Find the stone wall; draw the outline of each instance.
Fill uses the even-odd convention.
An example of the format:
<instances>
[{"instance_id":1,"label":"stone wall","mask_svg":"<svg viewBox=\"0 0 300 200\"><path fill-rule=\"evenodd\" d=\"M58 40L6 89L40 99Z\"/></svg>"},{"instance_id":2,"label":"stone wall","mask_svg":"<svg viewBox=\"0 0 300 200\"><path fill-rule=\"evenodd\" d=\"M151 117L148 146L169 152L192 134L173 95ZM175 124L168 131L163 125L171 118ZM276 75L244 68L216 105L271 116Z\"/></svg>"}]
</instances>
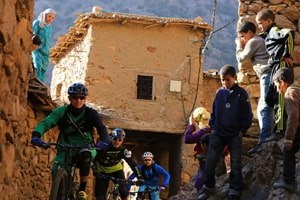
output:
<instances>
[{"instance_id":1,"label":"stone wall","mask_svg":"<svg viewBox=\"0 0 300 200\"><path fill-rule=\"evenodd\" d=\"M276 15L275 23L279 26L283 28L289 28L295 31L293 59L295 63L300 64L300 36L299 32L300 6L300 2L296 0L270 0L269 2L261 1L252 1L240 0L239 11L239 19L238 24L246 20L253 21L251 22L255 23L255 17L258 12L263 9L269 9L273 11ZM254 115L255 119L257 119L256 114L256 109L259 96L259 80L252 68L251 62L243 64L239 63L239 81L244 88L248 91L250 96ZM298 66L295 70L296 78L296 82L300 83L300 69Z\"/></svg>"},{"instance_id":2,"label":"stone wall","mask_svg":"<svg viewBox=\"0 0 300 200\"><path fill-rule=\"evenodd\" d=\"M24 197L32 192L30 181L31 181L29 172L33 171L32 167L28 163L30 151L28 147L28 133L30 133L26 118L28 112L27 103L27 93L29 74L31 67L31 58L30 53L31 49L31 27L33 16L34 0L15 0L13 1L1 1L0 4L0 78L0 142L0 183L1 199L5 200L18 199L31 199Z\"/></svg>"}]
</instances>

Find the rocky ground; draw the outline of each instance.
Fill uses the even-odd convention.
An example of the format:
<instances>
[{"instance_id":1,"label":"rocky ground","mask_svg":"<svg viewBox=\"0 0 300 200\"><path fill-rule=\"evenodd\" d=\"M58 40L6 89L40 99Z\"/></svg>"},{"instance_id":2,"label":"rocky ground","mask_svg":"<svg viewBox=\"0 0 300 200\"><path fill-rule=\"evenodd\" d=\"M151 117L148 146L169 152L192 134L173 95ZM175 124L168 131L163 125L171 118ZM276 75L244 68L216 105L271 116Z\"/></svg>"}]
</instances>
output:
<instances>
[{"instance_id":1,"label":"rocky ground","mask_svg":"<svg viewBox=\"0 0 300 200\"><path fill-rule=\"evenodd\" d=\"M252 157L245 156L243 159L244 166L242 171L244 179L244 189L242 193L241 200L296 200L300 199L300 193L292 193L287 191L283 189L274 189L272 186L274 182L278 180L281 176L282 166L282 151L280 147L282 147L282 140L278 142L271 142L263 144L258 153L257 153ZM217 179L215 194L210 197L209 200L223 200L227 199L227 194L229 187L228 180L229 174L225 174ZM193 179L190 183L183 185L177 195L170 197L169 200L196 200L198 195L197 191L193 187ZM297 160L296 171L298 186L298 191L300 191L300 165L298 162L300 158L300 155L297 155Z\"/></svg>"}]
</instances>

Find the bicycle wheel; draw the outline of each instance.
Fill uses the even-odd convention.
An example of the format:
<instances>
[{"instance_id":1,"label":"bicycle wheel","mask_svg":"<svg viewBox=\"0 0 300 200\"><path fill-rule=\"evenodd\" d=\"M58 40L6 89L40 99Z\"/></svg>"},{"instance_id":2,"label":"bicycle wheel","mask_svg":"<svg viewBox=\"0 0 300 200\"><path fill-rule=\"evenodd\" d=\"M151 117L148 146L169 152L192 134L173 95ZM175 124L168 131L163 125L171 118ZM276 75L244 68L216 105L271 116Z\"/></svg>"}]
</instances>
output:
<instances>
[{"instance_id":1,"label":"bicycle wheel","mask_svg":"<svg viewBox=\"0 0 300 200\"><path fill-rule=\"evenodd\" d=\"M54 179L52 182L51 190L50 195L50 200L67 200L68 175L65 169L62 168L58 169L58 170Z\"/></svg>"},{"instance_id":2,"label":"bicycle wheel","mask_svg":"<svg viewBox=\"0 0 300 200\"><path fill-rule=\"evenodd\" d=\"M120 193L119 195L118 187L114 187L116 186L110 181L107 192L106 196L106 200L121 200Z\"/></svg>"}]
</instances>

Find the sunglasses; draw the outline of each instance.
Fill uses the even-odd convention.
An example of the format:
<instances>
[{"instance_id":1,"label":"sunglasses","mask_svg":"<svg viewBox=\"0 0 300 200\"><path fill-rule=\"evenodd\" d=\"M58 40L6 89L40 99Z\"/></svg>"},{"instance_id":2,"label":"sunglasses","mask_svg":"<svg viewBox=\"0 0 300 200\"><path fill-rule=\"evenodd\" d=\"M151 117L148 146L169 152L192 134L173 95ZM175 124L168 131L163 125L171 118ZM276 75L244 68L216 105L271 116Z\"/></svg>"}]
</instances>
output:
<instances>
[{"instance_id":1,"label":"sunglasses","mask_svg":"<svg viewBox=\"0 0 300 200\"><path fill-rule=\"evenodd\" d=\"M123 141L123 139L117 138L113 138L114 141Z\"/></svg>"},{"instance_id":2,"label":"sunglasses","mask_svg":"<svg viewBox=\"0 0 300 200\"><path fill-rule=\"evenodd\" d=\"M151 161L151 159L144 159L144 161Z\"/></svg>"},{"instance_id":3,"label":"sunglasses","mask_svg":"<svg viewBox=\"0 0 300 200\"><path fill-rule=\"evenodd\" d=\"M78 99L83 100L87 97L83 96L70 96L71 99L77 100Z\"/></svg>"}]
</instances>

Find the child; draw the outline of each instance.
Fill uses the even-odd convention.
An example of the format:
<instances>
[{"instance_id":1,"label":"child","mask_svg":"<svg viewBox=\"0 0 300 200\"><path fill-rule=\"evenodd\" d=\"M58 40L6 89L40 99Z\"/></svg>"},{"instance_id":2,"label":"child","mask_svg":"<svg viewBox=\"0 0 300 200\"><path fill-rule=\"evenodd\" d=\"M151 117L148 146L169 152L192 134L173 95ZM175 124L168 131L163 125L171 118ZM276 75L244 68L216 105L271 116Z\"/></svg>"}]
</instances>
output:
<instances>
[{"instance_id":1,"label":"child","mask_svg":"<svg viewBox=\"0 0 300 200\"><path fill-rule=\"evenodd\" d=\"M40 44L41 44L41 40L39 36L35 34L33 34L31 39L32 41L32 51L33 51L39 48ZM35 77L37 72L36 67L35 69L33 62L32 65L32 77Z\"/></svg>"},{"instance_id":2,"label":"child","mask_svg":"<svg viewBox=\"0 0 300 200\"><path fill-rule=\"evenodd\" d=\"M248 154L254 154L269 135L271 134L273 126L273 108L266 103L265 99L269 89L271 73L271 68L267 64L269 56L266 50L265 43L264 39L260 36L256 34L256 28L255 24L249 21L243 21L238 27L237 33L238 37L236 43L237 48L236 53L237 60L242 63L247 61L251 61L253 68L260 80L260 97L258 102L257 111L257 116L260 128L259 139L258 143L248 151Z\"/></svg>"},{"instance_id":3,"label":"child","mask_svg":"<svg viewBox=\"0 0 300 200\"><path fill-rule=\"evenodd\" d=\"M192 113L190 117L190 123L187 128L185 132L184 138L184 142L187 144L196 144L194 147L194 153L195 159L198 159L199 163L199 165L197 173L195 179L194 187L199 191L202 187L204 183L203 177L203 173L205 165L205 159L207 151L209 135L211 132L209 127L208 126L204 127L203 125L203 121L207 121L209 119L210 115L206 110L206 109L202 107L197 107ZM208 135L204 138L206 138L205 142L202 144L201 140L206 135Z\"/></svg>"},{"instance_id":4,"label":"child","mask_svg":"<svg viewBox=\"0 0 300 200\"><path fill-rule=\"evenodd\" d=\"M206 200L213 193L215 186L215 168L226 145L228 145L230 156L231 170L229 178L229 191L228 195L230 200L235 200L239 198L241 193L243 182L241 169L242 169L241 157L242 151L242 137L247 131L251 125L253 116L248 94L244 89L236 84L237 75L234 67L229 65L225 65L219 70L220 77L223 87L218 90L214 100L211 116L209 123L210 127L212 130L205 166L204 177L205 180L202 193L199 195L198 200Z\"/></svg>"},{"instance_id":5,"label":"child","mask_svg":"<svg viewBox=\"0 0 300 200\"><path fill-rule=\"evenodd\" d=\"M274 84L276 85L278 92L284 95L285 101L285 105L287 116L287 120L285 133L284 137L283 160L283 179L278 181L273 184L274 188L283 188L288 190L293 191L297 188L295 177L296 158L295 155L300 149L300 86L293 85L294 79L293 69L284 68L280 68L275 74L273 78Z\"/></svg>"},{"instance_id":6,"label":"child","mask_svg":"<svg viewBox=\"0 0 300 200\"><path fill-rule=\"evenodd\" d=\"M266 48L269 55L268 65L272 71L271 76L272 81L272 75L274 75L278 69L285 67L292 67L293 61L291 57L294 45L293 44L293 36L294 32L289 29L282 29L278 27L275 23L275 14L271 10L265 9L258 12L256 16L256 21L260 30L262 31L265 38ZM278 140L283 137L284 127L284 100L283 95L276 92L276 88L273 83L271 83L266 99L266 101L269 105L274 107L275 115L275 131L267 138L264 140L267 141Z\"/></svg>"},{"instance_id":7,"label":"child","mask_svg":"<svg viewBox=\"0 0 300 200\"><path fill-rule=\"evenodd\" d=\"M46 72L48 67L49 60L50 54L51 36L52 32L52 28L51 24L54 20L56 16L56 12L52 9L49 8L39 14L38 19L36 19L33 23L33 33L39 36L41 40L41 44L40 44L39 48L38 48L32 52L32 54L34 66L37 70L37 77L42 81L44 81Z\"/></svg>"},{"instance_id":8,"label":"child","mask_svg":"<svg viewBox=\"0 0 300 200\"><path fill-rule=\"evenodd\" d=\"M184 139L185 144L195 144L194 149L194 157L199 161L199 165L197 173L195 179L194 187L199 191L202 187L204 183L203 175L205 167L205 160L209 144L209 140L211 131L207 124L210 117L210 113L206 109L202 107L197 107L192 113L190 117L190 123L187 128L185 132ZM226 167L224 159L226 155L226 149L224 152L224 156L221 157L216 170L216 176L222 175L226 173Z\"/></svg>"}]
</instances>

